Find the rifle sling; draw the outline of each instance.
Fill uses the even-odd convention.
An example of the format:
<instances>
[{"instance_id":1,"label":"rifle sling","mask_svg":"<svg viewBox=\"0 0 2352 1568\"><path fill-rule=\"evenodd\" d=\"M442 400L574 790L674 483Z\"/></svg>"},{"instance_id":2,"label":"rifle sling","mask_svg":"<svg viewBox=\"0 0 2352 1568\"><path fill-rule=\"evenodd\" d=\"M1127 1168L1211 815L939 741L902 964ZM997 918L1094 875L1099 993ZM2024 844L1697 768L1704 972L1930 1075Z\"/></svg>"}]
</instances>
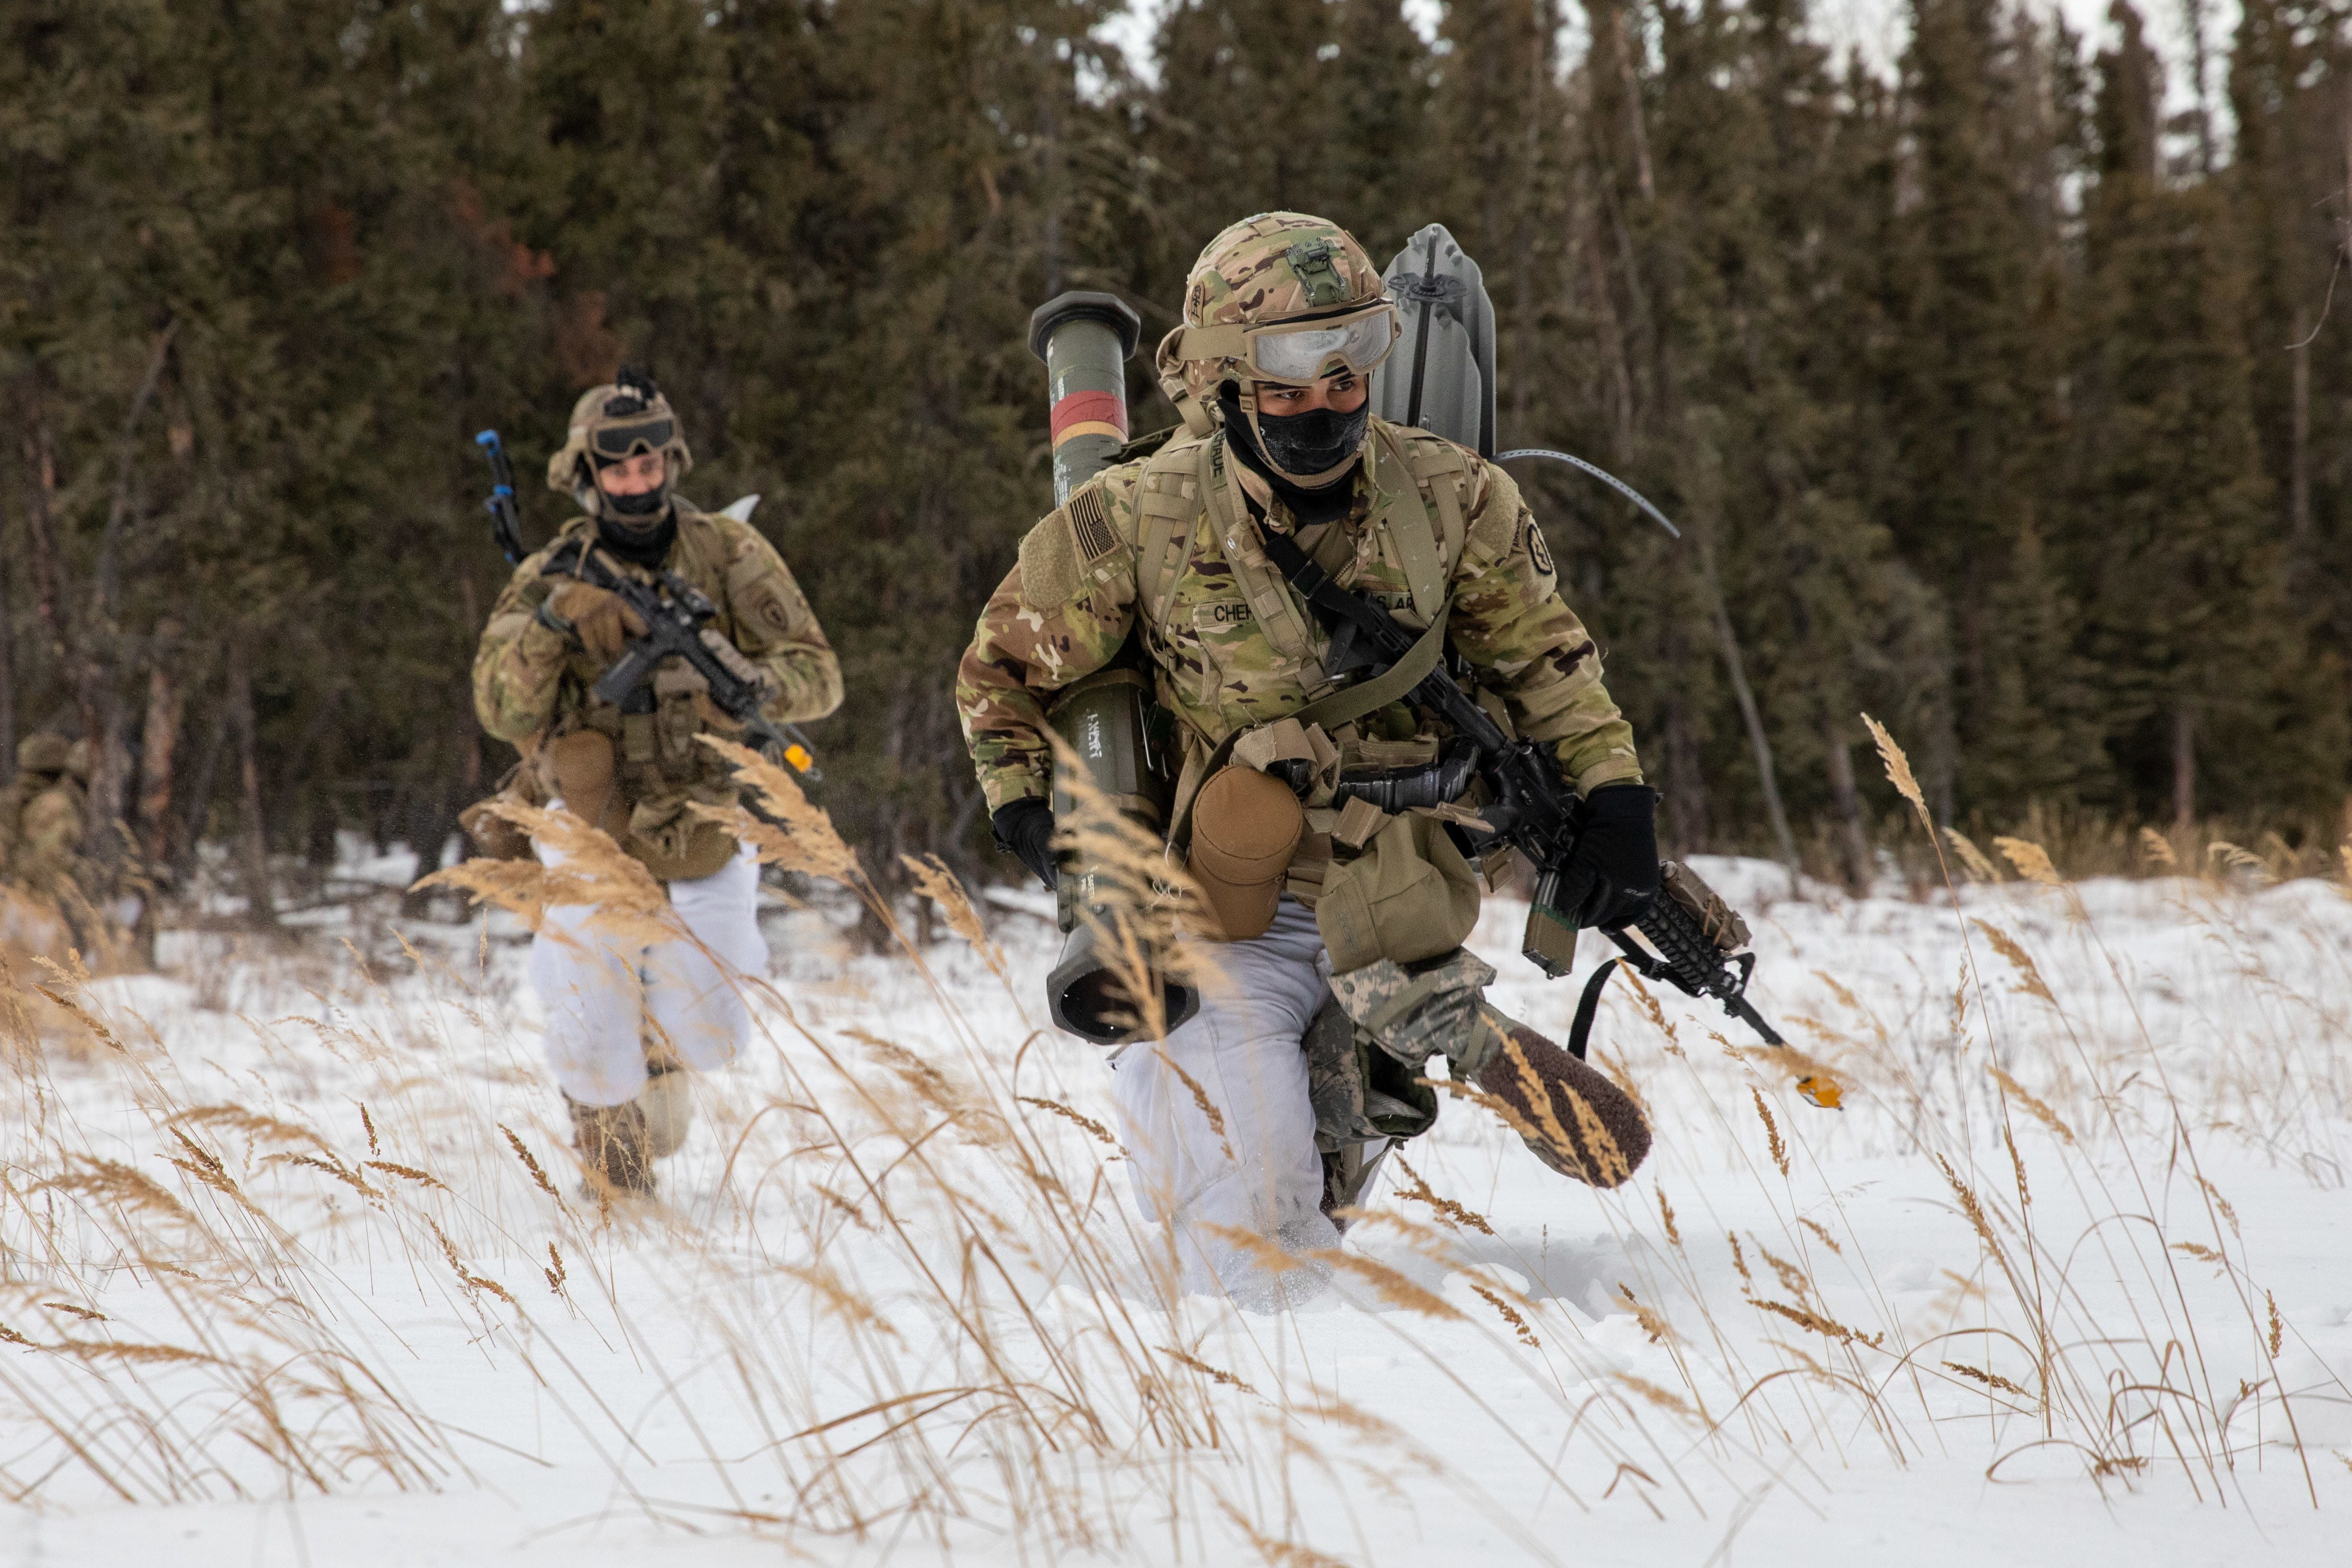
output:
<instances>
[{"instance_id":1,"label":"rifle sling","mask_svg":"<svg viewBox=\"0 0 2352 1568\"><path fill-rule=\"evenodd\" d=\"M1586 1058L1589 1034L1593 1024L1601 993L1609 978L1625 960L1613 956L1598 966L1582 989L1566 1044L1566 1049L1580 1061Z\"/></svg>"},{"instance_id":2,"label":"rifle sling","mask_svg":"<svg viewBox=\"0 0 2352 1568\"><path fill-rule=\"evenodd\" d=\"M1328 731L1407 697L1439 668L1450 602L1387 669L1365 681L1325 695L1288 716L1304 725L1319 724ZM1314 608L1351 620L1370 636L1376 647L1391 647L1410 633L1383 611L1337 585L1288 536L1260 528L1268 558L1282 571L1287 583ZM1205 781L1225 764L1244 730L1235 730L1213 749L1200 776ZM1177 848L1189 845L1192 801L1185 800L1170 826L1169 844Z\"/></svg>"},{"instance_id":3,"label":"rifle sling","mask_svg":"<svg viewBox=\"0 0 2352 1568\"><path fill-rule=\"evenodd\" d=\"M1408 697L1438 667L1444 645L1444 629L1451 609L1450 599L1405 650L1385 670L1369 679L1319 698L1292 715L1301 725L1320 724L1327 731ZM1266 554L1296 591L1329 623L1341 618L1364 630L1376 648L1390 650L1410 632L1385 611L1336 584L1289 536L1261 527L1261 542Z\"/></svg>"}]
</instances>

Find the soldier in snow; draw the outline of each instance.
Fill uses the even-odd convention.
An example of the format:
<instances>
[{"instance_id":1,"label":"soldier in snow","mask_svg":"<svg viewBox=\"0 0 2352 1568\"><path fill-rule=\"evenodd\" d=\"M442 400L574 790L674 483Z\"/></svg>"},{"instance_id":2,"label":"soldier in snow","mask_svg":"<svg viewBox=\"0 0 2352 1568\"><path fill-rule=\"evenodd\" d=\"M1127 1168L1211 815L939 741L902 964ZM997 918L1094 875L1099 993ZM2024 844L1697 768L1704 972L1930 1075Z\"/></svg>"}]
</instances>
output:
<instances>
[{"instance_id":1,"label":"soldier in snow","mask_svg":"<svg viewBox=\"0 0 2352 1568\"><path fill-rule=\"evenodd\" d=\"M1512 479L1468 448L1369 416L1367 379L1395 342L1399 313L1359 242L1325 219L1272 212L1230 226L1203 250L1188 280L1183 322L1160 344L1158 369L1186 425L1155 452L1098 473L1034 529L981 618L960 672L959 707L1000 845L1055 882L1048 709L1057 692L1114 660L1133 637L1180 738L1182 765L1169 821L1171 851L1202 886L1216 929L1194 933L1226 984L1209 987L1197 1016L1117 1058L1114 1096L1139 1202L1177 1230L1187 1279L1261 1305L1293 1299L1317 1271L1264 1268L1264 1241L1293 1252L1335 1244L1334 1209L1359 1201L1391 1139L1427 1126L1436 1101L1418 1079L1430 1055L1508 1108L1529 1147L1556 1170L1604 1186L1622 1181L1646 1152L1650 1134L1637 1105L1611 1080L1483 1001L1494 972L1461 947L1477 916L1480 879L1454 835L1467 779L1434 716L1384 694L1261 548L1267 531L1285 534L1339 583L1421 632L1441 618L1454 668L1492 712L1552 750L1588 820L1561 903L1582 925L1612 929L1637 916L1659 886L1653 794L1643 784L1630 727L1604 689L1595 641L1559 595L1552 558ZM1391 812L1333 802L1341 773L1413 773L1445 781L1433 803ZM1190 1084L1220 1108L1225 1137L1213 1131ZM1507 1041L1549 1094L1533 1094Z\"/></svg>"},{"instance_id":2,"label":"soldier in snow","mask_svg":"<svg viewBox=\"0 0 2352 1568\"><path fill-rule=\"evenodd\" d=\"M37 733L26 737L18 744L16 777L0 795L0 866L15 887L68 913L90 910L92 891L82 854L88 822L90 748L87 742L70 742L52 733Z\"/></svg>"},{"instance_id":3,"label":"soldier in snow","mask_svg":"<svg viewBox=\"0 0 2352 1568\"><path fill-rule=\"evenodd\" d=\"M592 388L574 404L566 444L549 460L548 485L582 508L551 544L522 562L493 609L473 668L477 713L487 731L521 749L531 791L606 832L666 886L674 914L696 940L639 945L599 930L590 908L552 908L533 944L530 973L545 1007L547 1056L572 1113L577 1148L591 1173L623 1190L651 1190L653 1159L672 1152L686 1131L685 1066L705 1071L728 1065L748 1038L750 1021L737 975L762 972L767 952L755 921L758 868L751 849L688 807L737 801L730 766L695 737L738 732L709 700L704 679L675 656L652 676L646 711L628 711L596 696L593 685L646 626L621 597L574 574L583 551L619 574L650 583L674 573L718 607L714 626L773 691L763 713L779 722L821 718L839 706L843 691L838 661L787 566L750 522L703 511L674 492L692 458L668 403L647 377L625 370L616 384Z\"/></svg>"}]
</instances>

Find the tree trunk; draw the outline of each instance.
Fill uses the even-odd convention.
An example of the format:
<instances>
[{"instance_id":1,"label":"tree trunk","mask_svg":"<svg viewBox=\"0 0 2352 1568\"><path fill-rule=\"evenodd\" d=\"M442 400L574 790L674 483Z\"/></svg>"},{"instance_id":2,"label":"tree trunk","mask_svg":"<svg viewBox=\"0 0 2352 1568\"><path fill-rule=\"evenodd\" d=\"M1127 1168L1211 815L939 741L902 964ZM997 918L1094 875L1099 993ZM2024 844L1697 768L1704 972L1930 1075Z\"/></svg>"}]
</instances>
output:
<instances>
[{"instance_id":1,"label":"tree trunk","mask_svg":"<svg viewBox=\"0 0 2352 1568\"><path fill-rule=\"evenodd\" d=\"M175 622L165 620L156 629L154 653L150 665L147 698L142 720L139 790L135 813L140 849L152 868L170 865L175 849L173 815L173 769L183 715L182 693L170 668L180 628Z\"/></svg>"},{"instance_id":2,"label":"tree trunk","mask_svg":"<svg viewBox=\"0 0 2352 1568\"><path fill-rule=\"evenodd\" d=\"M1629 129L1635 159L1638 188L1644 201L1655 199L1655 183L1642 104L1640 82L1626 34L1624 9L1620 5L1610 11L1610 26L1612 47L1621 85L1627 100Z\"/></svg>"},{"instance_id":3,"label":"tree trunk","mask_svg":"<svg viewBox=\"0 0 2352 1568\"><path fill-rule=\"evenodd\" d=\"M238 754L240 794L237 854L240 883L247 898L248 917L261 924L274 924L276 919L268 877L268 853L248 655L240 645L231 649L228 685L228 716Z\"/></svg>"},{"instance_id":4,"label":"tree trunk","mask_svg":"<svg viewBox=\"0 0 2352 1568\"><path fill-rule=\"evenodd\" d=\"M1850 892L1858 897L1867 892L1871 878L1871 851L1848 742L1837 720L1832 716L1824 719L1822 732L1828 781L1838 825L1836 837L1843 878Z\"/></svg>"},{"instance_id":5,"label":"tree trunk","mask_svg":"<svg viewBox=\"0 0 2352 1568\"><path fill-rule=\"evenodd\" d=\"M184 793L186 803L184 827L178 840L174 873L183 882L194 872L197 851L204 838L215 781L234 729L233 717L225 695L223 705L192 780Z\"/></svg>"},{"instance_id":6,"label":"tree trunk","mask_svg":"<svg viewBox=\"0 0 2352 1568\"><path fill-rule=\"evenodd\" d=\"M0 522L0 784L13 779L16 769L16 727L15 648L11 548L5 531L5 522Z\"/></svg>"},{"instance_id":7,"label":"tree trunk","mask_svg":"<svg viewBox=\"0 0 2352 1568\"><path fill-rule=\"evenodd\" d=\"M2292 353L2292 397L2290 483L2291 566L2299 575L2308 551L2312 525L2309 449L2310 404L2309 310L2307 307L2297 310L2295 334L2296 345Z\"/></svg>"},{"instance_id":8,"label":"tree trunk","mask_svg":"<svg viewBox=\"0 0 2352 1568\"><path fill-rule=\"evenodd\" d=\"M1708 805L1702 752L1686 691L1679 682L1668 682L1662 696L1663 806L1668 843L1677 856L1703 852L1708 844ZM1663 652L1664 668L1677 669L1690 655L1680 620L1676 618L1664 630Z\"/></svg>"},{"instance_id":9,"label":"tree trunk","mask_svg":"<svg viewBox=\"0 0 2352 1568\"><path fill-rule=\"evenodd\" d=\"M134 841L143 874L140 913L131 934L133 949L146 966L152 968L156 959L159 897L173 858L173 773L181 720L181 696L167 665L179 627L168 619L158 626L150 666L147 699L142 720Z\"/></svg>"},{"instance_id":10,"label":"tree trunk","mask_svg":"<svg viewBox=\"0 0 2352 1568\"><path fill-rule=\"evenodd\" d=\"M23 439L28 472L26 556L31 568L37 617L57 645L64 645L66 628L59 625L60 614L67 614L59 584L55 530L56 475L54 453L46 425L37 410L32 412Z\"/></svg>"},{"instance_id":11,"label":"tree trunk","mask_svg":"<svg viewBox=\"0 0 2352 1568\"><path fill-rule=\"evenodd\" d=\"M1699 541L1704 585L1707 594L1711 616L1739 711L1757 763L1759 784L1780 858L1794 878L1801 863L1778 785L1776 765L1760 712L1745 671L1744 660L1715 569L1711 542L1703 531Z\"/></svg>"},{"instance_id":12,"label":"tree trunk","mask_svg":"<svg viewBox=\"0 0 2352 1568\"><path fill-rule=\"evenodd\" d=\"M2175 708L2173 730L2173 800L2176 834L2185 835L2193 826L2196 814L2196 765L2194 743L2194 717L2186 703Z\"/></svg>"}]
</instances>

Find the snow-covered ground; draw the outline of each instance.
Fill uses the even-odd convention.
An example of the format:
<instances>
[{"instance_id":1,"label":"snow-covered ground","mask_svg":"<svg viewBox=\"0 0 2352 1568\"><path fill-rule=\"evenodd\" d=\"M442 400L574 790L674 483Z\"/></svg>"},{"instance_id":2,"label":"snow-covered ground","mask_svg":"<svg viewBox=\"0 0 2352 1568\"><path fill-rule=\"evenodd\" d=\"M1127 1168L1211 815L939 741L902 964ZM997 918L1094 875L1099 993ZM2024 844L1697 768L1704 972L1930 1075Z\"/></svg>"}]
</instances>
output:
<instances>
[{"instance_id":1,"label":"snow-covered ground","mask_svg":"<svg viewBox=\"0 0 2352 1568\"><path fill-rule=\"evenodd\" d=\"M1601 1196L1552 1175L1476 1107L1452 1103L1349 1236L1335 1292L1284 1318L1167 1294L1159 1240L1135 1219L1094 1053L1041 1026L1050 926L1024 899L993 922L1006 971L955 938L912 958L856 956L840 900L772 916L776 965L751 1059L701 1089L701 1121L655 1205L606 1211L578 1196L509 920L406 928L380 905L349 904L298 945L218 933L169 938L163 972L79 988L101 1037L26 989L0 1124L0 1568L42 1563L2334 1563L2352 1492L2352 900L2316 881L2254 891L2187 881L1969 888L1962 905L1792 893L1772 867L1716 860L1702 869L1750 914L1760 958L1753 996L1845 1089L1845 1110L1818 1110L1726 1018L1612 986L1594 1044L1648 1100L1657 1147L1631 1186ZM1518 910L1498 901L1477 934L1505 1011L1564 1035L1578 984L1543 982L1517 956ZM74 1003L69 976L15 974Z\"/></svg>"}]
</instances>

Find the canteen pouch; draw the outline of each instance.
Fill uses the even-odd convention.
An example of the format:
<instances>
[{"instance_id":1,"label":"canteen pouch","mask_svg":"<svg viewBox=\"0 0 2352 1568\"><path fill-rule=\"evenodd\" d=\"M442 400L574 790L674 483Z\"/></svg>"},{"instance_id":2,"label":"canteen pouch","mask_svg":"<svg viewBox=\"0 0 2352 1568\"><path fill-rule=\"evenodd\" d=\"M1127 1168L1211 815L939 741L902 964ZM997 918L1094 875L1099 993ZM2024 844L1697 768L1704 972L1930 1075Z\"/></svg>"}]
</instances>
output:
<instances>
[{"instance_id":1,"label":"canteen pouch","mask_svg":"<svg viewBox=\"0 0 2352 1568\"><path fill-rule=\"evenodd\" d=\"M614 747L611 739L597 730L581 729L557 737L545 747L546 766L555 795L568 810L586 823L619 837L619 823L612 810L616 794Z\"/></svg>"},{"instance_id":2,"label":"canteen pouch","mask_svg":"<svg viewBox=\"0 0 2352 1568\"><path fill-rule=\"evenodd\" d=\"M1228 766L1211 778L1200 792L1194 805L1188 869L1202 893L1221 941L1241 941L1261 936L1273 923L1286 875L1304 832L1304 811L1286 783L1247 767Z\"/></svg>"}]
</instances>

